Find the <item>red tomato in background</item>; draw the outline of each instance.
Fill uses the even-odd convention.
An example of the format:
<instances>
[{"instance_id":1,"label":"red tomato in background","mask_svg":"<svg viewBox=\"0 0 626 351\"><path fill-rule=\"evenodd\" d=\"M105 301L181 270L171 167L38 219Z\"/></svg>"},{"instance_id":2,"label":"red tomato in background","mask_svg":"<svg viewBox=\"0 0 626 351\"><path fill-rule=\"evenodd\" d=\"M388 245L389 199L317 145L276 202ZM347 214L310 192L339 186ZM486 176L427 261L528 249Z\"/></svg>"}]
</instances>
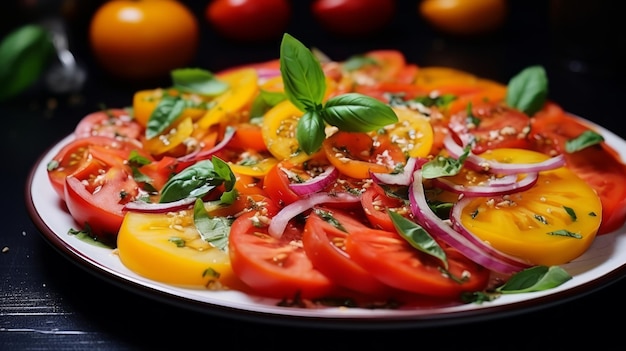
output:
<instances>
[{"instance_id":1,"label":"red tomato in background","mask_svg":"<svg viewBox=\"0 0 626 351\"><path fill-rule=\"evenodd\" d=\"M227 38L242 41L264 41L279 38L284 32L288 24L291 17L291 4L286 0L213 0L206 6L205 13L206 20L222 35Z\"/></svg>"},{"instance_id":2,"label":"red tomato in background","mask_svg":"<svg viewBox=\"0 0 626 351\"><path fill-rule=\"evenodd\" d=\"M143 127L132 118L130 112L123 109L108 109L106 110L92 112L81 119L75 129L74 135L78 138L93 136L103 136L111 138L121 138L138 140L142 135L143 131Z\"/></svg>"},{"instance_id":3,"label":"red tomato in background","mask_svg":"<svg viewBox=\"0 0 626 351\"><path fill-rule=\"evenodd\" d=\"M320 25L330 32L346 36L357 36L371 34L384 28L391 20L395 13L396 7L395 1L391 0L317 0L312 3L311 8L313 15Z\"/></svg>"}]
</instances>

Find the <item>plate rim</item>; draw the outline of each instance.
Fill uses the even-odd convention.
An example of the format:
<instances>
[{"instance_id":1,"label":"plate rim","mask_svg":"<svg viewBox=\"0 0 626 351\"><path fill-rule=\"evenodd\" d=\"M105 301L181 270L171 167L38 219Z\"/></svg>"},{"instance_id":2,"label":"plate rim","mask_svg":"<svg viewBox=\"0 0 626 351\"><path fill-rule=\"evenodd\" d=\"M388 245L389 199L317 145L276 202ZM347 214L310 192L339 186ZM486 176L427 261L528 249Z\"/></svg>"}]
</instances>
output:
<instances>
[{"instance_id":1,"label":"plate rim","mask_svg":"<svg viewBox=\"0 0 626 351\"><path fill-rule=\"evenodd\" d=\"M394 316L377 316L349 315L332 317L320 315L301 315L285 313L272 313L209 302L175 294L169 290L182 290L176 287L159 288L135 281L121 272L116 272L63 240L48 224L36 207L34 198L33 187L38 170L45 165L46 157L50 157L53 150L72 137L71 133L47 148L41 153L30 170L25 185L25 202L28 214L45 241L64 257L85 271L118 287L149 298L153 300L197 312L251 322L273 323L277 325L321 328L362 329L388 329L447 326L494 319L524 314L562 304L583 297L613 284L626 276L626 259L620 265L601 276L561 291L554 292L524 300L477 309L456 311L440 314L412 314L408 312ZM614 133L595 123L581 117L573 115L596 129L604 136L623 143L626 148L626 141ZM601 235L626 235L626 225L615 232ZM59 198L57 206L64 207ZM619 153L624 157L625 150Z\"/></svg>"}]
</instances>

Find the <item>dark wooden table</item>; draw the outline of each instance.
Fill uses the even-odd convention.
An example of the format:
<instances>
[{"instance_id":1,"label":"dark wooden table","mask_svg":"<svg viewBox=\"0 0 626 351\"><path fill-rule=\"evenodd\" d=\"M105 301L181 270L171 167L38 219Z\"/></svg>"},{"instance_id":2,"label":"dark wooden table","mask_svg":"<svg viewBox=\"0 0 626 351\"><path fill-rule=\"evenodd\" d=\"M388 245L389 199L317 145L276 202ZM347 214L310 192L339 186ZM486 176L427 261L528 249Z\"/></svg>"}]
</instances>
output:
<instances>
[{"instance_id":1,"label":"dark wooden table","mask_svg":"<svg viewBox=\"0 0 626 351\"><path fill-rule=\"evenodd\" d=\"M0 232L0 350L120 350L214 348L217 342L231 350L251 345L260 349L343 347L391 348L396 345L416 349L438 345L442 348L566 349L584 344L600 348L612 349L623 342L622 318L626 308L626 280L615 280L550 306L536 306L510 314L461 323L415 328L382 328L366 331L319 326L286 325L221 315L171 304L167 300L145 296L81 268L48 244L31 220L25 204L26 179L35 161L48 148L70 132L81 117L103 104L112 107L130 105L133 91L140 87L113 81L97 69L84 42L85 20L73 24L76 50L89 69L89 81L79 96L51 96L37 86L20 97L0 105L2 165L2 228ZM617 49L625 43L621 33L594 39L605 42L601 50L585 36L576 37L570 54L579 54L585 65L576 64L553 39L546 1L512 1L512 16L499 35L473 40L446 37L432 31L416 19L413 1L402 1L397 19L388 31L366 39L340 39L320 31L308 16L306 6L298 1L296 8L300 20L292 24L289 31L309 46L315 46L337 61L371 49L392 48L403 50L409 61L424 65L444 65L468 70L484 77L504 82L527 65L541 64L546 67L550 82L550 97L569 111L598 123L625 138L624 120L625 76ZM278 58L278 43L259 45L239 45L222 40L211 33L205 33L202 49L197 58L198 65L217 71L230 65ZM201 17L202 2L189 1ZM587 22L589 31L600 24Z\"/></svg>"}]
</instances>

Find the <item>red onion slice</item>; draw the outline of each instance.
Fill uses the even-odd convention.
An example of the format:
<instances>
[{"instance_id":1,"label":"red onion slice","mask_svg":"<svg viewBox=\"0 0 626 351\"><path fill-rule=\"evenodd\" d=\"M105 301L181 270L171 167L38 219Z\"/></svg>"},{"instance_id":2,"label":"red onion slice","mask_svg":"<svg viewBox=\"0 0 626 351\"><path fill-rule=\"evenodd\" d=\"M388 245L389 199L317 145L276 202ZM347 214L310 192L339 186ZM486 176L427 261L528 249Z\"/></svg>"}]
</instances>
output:
<instances>
[{"instance_id":1,"label":"red onion slice","mask_svg":"<svg viewBox=\"0 0 626 351\"><path fill-rule=\"evenodd\" d=\"M531 266L521 260L515 259L496 250L487 244L470 234L469 232L463 233L458 232L436 215L430 208L427 203L422 183L422 179L421 170L415 170L413 177L413 181L410 187L409 196L411 210L416 219L416 222L422 226L432 235L439 238L451 246L458 250L469 259L493 271L505 274L511 274Z\"/></svg>"},{"instance_id":2,"label":"red onion slice","mask_svg":"<svg viewBox=\"0 0 626 351\"><path fill-rule=\"evenodd\" d=\"M375 182L384 184L393 185L403 185L408 186L411 182L413 172L418 165L418 159L411 157L407 161L402 172L396 173L380 173L370 172L370 176ZM423 159L424 160L420 159L420 163L423 164L427 160Z\"/></svg>"},{"instance_id":3,"label":"red onion slice","mask_svg":"<svg viewBox=\"0 0 626 351\"><path fill-rule=\"evenodd\" d=\"M335 193L319 192L292 203L286 206L276 215L272 218L268 229L268 233L275 238L280 238L283 234L290 220L299 214L304 212L312 208L316 205L324 203L351 203L360 201L360 197L347 193Z\"/></svg>"},{"instance_id":4,"label":"red onion slice","mask_svg":"<svg viewBox=\"0 0 626 351\"><path fill-rule=\"evenodd\" d=\"M471 153L470 153L465 160L465 164L470 168L476 170L483 171L487 170L493 173L504 175L521 173L536 172L555 169L565 165L565 159L564 155L560 154L541 162L533 163L504 163L492 160L489 160ZM453 138L452 133L448 133L444 138L444 145L446 149L452 157L458 158L462 155L464 146L458 145Z\"/></svg>"},{"instance_id":5,"label":"red onion slice","mask_svg":"<svg viewBox=\"0 0 626 351\"><path fill-rule=\"evenodd\" d=\"M338 178L339 172L334 165L329 165L322 173L317 176L310 179L302 183L290 183L289 188L295 193L299 195L308 195L319 191L325 188L332 183Z\"/></svg>"},{"instance_id":6,"label":"red onion slice","mask_svg":"<svg viewBox=\"0 0 626 351\"><path fill-rule=\"evenodd\" d=\"M236 128L227 128L225 132L222 140L212 148L208 150L201 152L197 150L189 154L179 157L178 160L180 162L196 162L202 160L209 159L213 155L224 148L232 139L236 131Z\"/></svg>"},{"instance_id":7,"label":"red onion slice","mask_svg":"<svg viewBox=\"0 0 626 351\"><path fill-rule=\"evenodd\" d=\"M153 213L164 213L182 210L189 209L194 202L195 202L196 198L185 198L177 201L166 203L150 203L138 200L126 203L123 209L134 212Z\"/></svg>"},{"instance_id":8,"label":"red onion slice","mask_svg":"<svg viewBox=\"0 0 626 351\"><path fill-rule=\"evenodd\" d=\"M526 190L534 186L538 179L538 172L532 172L526 174L521 180L506 184L500 183L495 186L490 184L482 186L483 185L467 186L455 183L444 177L440 177L432 179L433 185L445 190L471 197L482 196L493 196L510 194Z\"/></svg>"}]
</instances>

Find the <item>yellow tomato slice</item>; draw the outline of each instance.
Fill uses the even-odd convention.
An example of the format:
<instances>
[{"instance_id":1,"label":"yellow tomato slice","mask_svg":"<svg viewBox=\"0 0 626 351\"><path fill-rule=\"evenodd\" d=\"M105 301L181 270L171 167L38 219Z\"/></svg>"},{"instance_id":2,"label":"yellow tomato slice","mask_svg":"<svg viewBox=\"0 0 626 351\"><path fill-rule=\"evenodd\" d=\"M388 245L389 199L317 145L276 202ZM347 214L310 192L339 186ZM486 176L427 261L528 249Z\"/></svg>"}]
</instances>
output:
<instances>
[{"instance_id":1,"label":"yellow tomato slice","mask_svg":"<svg viewBox=\"0 0 626 351\"><path fill-rule=\"evenodd\" d=\"M257 94L259 89L257 84L258 78L256 70L252 68L243 68L220 76L219 78L231 86L227 91L215 99L215 103L198 122L198 127L203 130L209 129L212 125L227 123L231 124L242 121L239 114L243 108L251 103Z\"/></svg>"},{"instance_id":2,"label":"yellow tomato slice","mask_svg":"<svg viewBox=\"0 0 626 351\"><path fill-rule=\"evenodd\" d=\"M138 123L145 127L149 120L151 115L166 92L164 89L159 88L157 89L151 89L136 91L133 97L133 116ZM190 117L195 121L206 113L206 109L199 106L207 106L200 96L189 94L183 94L182 98L191 102L188 107L185 108L181 116ZM175 91L171 91L172 94L179 94Z\"/></svg>"},{"instance_id":3,"label":"yellow tomato slice","mask_svg":"<svg viewBox=\"0 0 626 351\"><path fill-rule=\"evenodd\" d=\"M430 122L429 118L418 112L407 108L395 107L393 108L398 118L398 122L391 126L386 127L391 137L391 142L399 146L403 152L412 157L424 157L429 154L433 144L434 138L433 128Z\"/></svg>"},{"instance_id":4,"label":"yellow tomato slice","mask_svg":"<svg viewBox=\"0 0 626 351\"><path fill-rule=\"evenodd\" d=\"M427 88L434 88L443 86L454 85L466 86L475 84L479 78L474 75L464 71L452 68L434 66L432 67L421 67L418 71L415 82L416 85Z\"/></svg>"},{"instance_id":5,"label":"yellow tomato slice","mask_svg":"<svg viewBox=\"0 0 626 351\"><path fill-rule=\"evenodd\" d=\"M156 281L185 287L198 288L231 288L240 284L232 271L228 253L213 246L201 238L193 222L193 210L188 210L169 213L146 213L128 212L125 216L118 234L117 243L120 260L126 267L140 275Z\"/></svg>"},{"instance_id":6,"label":"yellow tomato slice","mask_svg":"<svg viewBox=\"0 0 626 351\"><path fill-rule=\"evenodd\" d=\"M289 101L287 99L271 108L264 116L264 121L262 127L262 135L269 152L279 160L291 158L297 155L302 155L306 158L306 153L300 151L298 142L296 138L296 129L299 119L303 114L298 108Z\"/></svg>"},{"instance_id":7,"label":"yellow tomato slice","mask_svg":"<svg viewBox=\"0 0 626 351\"><path fill-rule=\"evenodd\" d=\"M180 145L189 137L190 137L194 129L192 119L189 117L184 118L160 135L151 139L144 141L144 148L153 155L160 155L171 150L172 150Z\"/></svg>"},{"instance_id":8,"label":"yellow tomato slice","mask_svg":"<svg viewBox=\"0 0 626 351\"><path fill-rule=\"evenodd\" d=\"M568 169L563 167L554 170L541 172L537 184L529 190L502 197L474 197L464 208L461 215L461 224L471 232L497 249L514 256L523 258L536 265L557 265L566 263L576 258L586 251L594 240L602 218L602 204L593 189ZM497 160L501 162L533 163L542 161L550 157L533 151L518 149L496 149L480 155L486 158Z\"/></svg>"}]
</instances>

